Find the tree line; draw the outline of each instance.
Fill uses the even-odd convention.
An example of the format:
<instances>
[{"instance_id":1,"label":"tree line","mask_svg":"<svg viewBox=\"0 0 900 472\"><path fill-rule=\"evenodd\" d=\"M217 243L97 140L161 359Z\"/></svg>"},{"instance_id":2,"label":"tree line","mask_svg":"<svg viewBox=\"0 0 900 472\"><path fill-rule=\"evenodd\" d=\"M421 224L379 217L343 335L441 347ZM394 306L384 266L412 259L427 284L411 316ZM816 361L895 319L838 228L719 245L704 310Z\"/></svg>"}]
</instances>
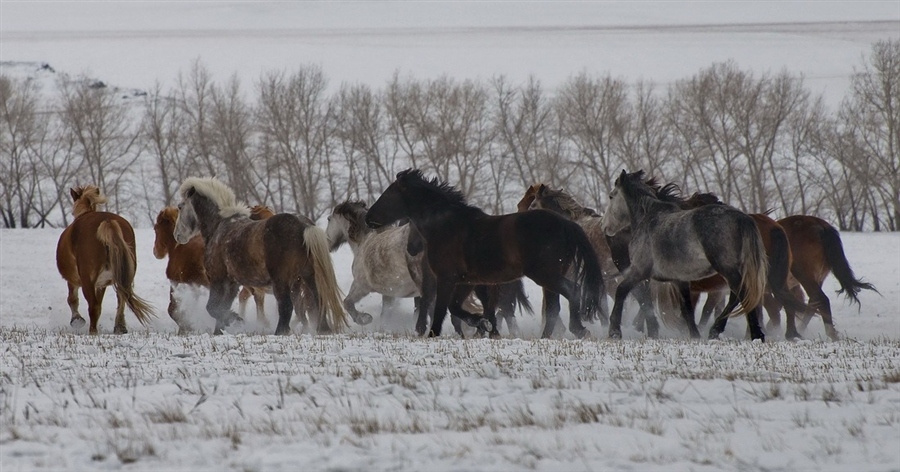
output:
<instances>
[{"instance_id":1,"label":"tree line","mask_svg":"<svg viewBox=\"0 0 900 472\"><path fill-rule=\"evenodd\" d=\"M110 198L109 210L127 215L138 225L151 223L159 209L176 201L178 184L188 176L218 176L245 202L319 218L344 199L374 200L400 170L413 166L454 184L476 205L496 214L512 211L527 186L537 182L565 188L588 206L602 209L618 171L640 169L681 186L686 192L709 191L743 211L818 215L844 230L897 231L900 224L900 39L875 42L851 78L851 86L837 110L831 110L804 85L803 77L787 72L756 74L732 62L716 63L662 89L649 81L630 84L611 75L576 74L554 89L547 89L535 76L517 84L502 75L482 82L444 77L424 80L395 74L383 88L345 83L330 91L323 69L313 65L265 73L248 88L234 76L217 82L199 59L168 88L161 85L126 100L118 90L87 78L58 75L56 93L44 93L35 81L0 75L0 211L4 228L62 226L70 222L69 187L96 183Z\"/></svg>"}]
</instances>

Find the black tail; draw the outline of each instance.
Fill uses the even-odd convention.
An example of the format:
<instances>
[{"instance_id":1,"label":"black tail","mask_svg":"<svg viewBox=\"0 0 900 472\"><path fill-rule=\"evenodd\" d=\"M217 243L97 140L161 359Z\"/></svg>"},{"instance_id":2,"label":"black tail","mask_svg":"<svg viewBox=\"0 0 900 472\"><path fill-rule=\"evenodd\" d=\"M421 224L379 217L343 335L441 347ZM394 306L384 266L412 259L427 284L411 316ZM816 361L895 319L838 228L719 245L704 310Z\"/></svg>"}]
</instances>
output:
<instances>
[{"instance_id":1,"label":"black tail","mask_svg":"<svg viewBox=\"0 0 900 472\"><path fill-rule=\"evenodd\" d=\"M572 222L569 234L575 250L573 261L574 276L578 289L577 297L580 301L583 321L592 321L609 317L601 302L601 298L606 296L605 284L596 252L582 229L577 223Z\"/></svg>"},{"instance_id":2,"label":"black tail","mask_svg":"<svg viewBox=\"0 0 900 472\"><path fill-rule=\"evenodd\" d=\"M795 296L787 287L787 280L790 269L790 245L784 230L777 226L771 229L770 234L771 247L768 256L769 269L768 276L768 284L774 296L783 306L800 313L814 313L814 309Z\"/></svg>"},{"instance_id":3,"label":"black tail","mask_svg":"<svg viewBox=\"0 0 900 472\"><path fill-rule=\"evenodd\" d=\"M847 298L851 301L859 305L858 293L863 289L871 290L879 293L873 285L856 278L846 258L843 248L839 233L834 227L826 223L821 237L826 261L831 267L832 272L839 282L842 288L836 293L844 293Z\"/></svg>"},{"instance_id":4,"label":"black tail","mask_svg":"<svg viewBox=\"0 0 900 472\"><path fill-rule=\"evenodd\" d=\"M521 278L516 283L515 300L519 307L521 308L529 314L533 316L534 314L533 308L529 301L524 289L524 284Z\"/></svg>"}]
</instances>

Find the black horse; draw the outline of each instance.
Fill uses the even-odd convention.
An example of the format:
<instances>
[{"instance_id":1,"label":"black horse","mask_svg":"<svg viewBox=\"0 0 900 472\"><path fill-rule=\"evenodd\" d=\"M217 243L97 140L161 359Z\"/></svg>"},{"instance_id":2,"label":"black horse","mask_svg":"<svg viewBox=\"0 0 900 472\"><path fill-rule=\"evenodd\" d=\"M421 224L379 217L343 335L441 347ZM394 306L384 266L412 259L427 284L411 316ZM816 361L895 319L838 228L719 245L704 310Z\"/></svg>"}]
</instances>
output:
<instances>
[{"instance_id":1,"label":"black horse","mask_svg":"<svg viewBox=\"0 0 900 472\"><path fill-rule=\"evenodd\" d=\"M425 240L426 257L435 276L435 303L430 336L438 336L457 285L502 284L526 276L543 288L545 297L556 298L561 294L568 299L570 310L569 330L579 338L589 334L581 320L594 320L601 309L600 299L604 291L604 283L596 255L582 229L577 224L551 212L544 210L498 216L491 216L465 202L464 197L451 186L436 179L427 180L419 170L406 170L397 174L397 178L371 207L366 217L367 224L374 227L384 226L406 216L415 224ZM491 325L491 336L498 336L494 303L488 303L483 314ZM549 337L556 320L547 319L543 331L543 337ZM571 266L575 280L565 278ZM467 313L453 314L465 318Z\"/></svg>"}]
</instances>

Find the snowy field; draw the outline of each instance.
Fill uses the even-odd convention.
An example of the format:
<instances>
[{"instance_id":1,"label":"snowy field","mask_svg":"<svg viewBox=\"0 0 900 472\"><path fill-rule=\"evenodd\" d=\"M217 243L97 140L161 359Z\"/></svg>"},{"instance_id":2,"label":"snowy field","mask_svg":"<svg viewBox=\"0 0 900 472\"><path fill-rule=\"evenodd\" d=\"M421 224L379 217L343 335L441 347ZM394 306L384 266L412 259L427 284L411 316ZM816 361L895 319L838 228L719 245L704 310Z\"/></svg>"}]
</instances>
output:
<instances>
[{"instance_id":1,"label":"snowy field","mask_svg":"<svg viewBox=\"0 0 900 472\"><path fill-rule=\"evenodd\" d=\"M540 318L520 315L524 339L462 340L451 334L437 341L411 337L413 303L406 299L394 314L393 329L354 326L345 335L274 337L256 325L252 308L244 332L211 337L212 322L203 310L206 294L181 293L202 333L179 337L164 310L169 297L164 262L152 258L152 230L137 231L139 264L136 290L158 308L161 316L145 329L128 313L129 335L112 335L115 298L108 292L97 337L71 331L63 281L57 274L53 255L60 230L0 230L0 467L4 472L26 470L402 470L898 470L900 459L900 234L842 234L848 257L857 274L876 284L881 293L862 292L862 310L832 296L836 325L845 339L827 342L819 319L813 320L803 342L785 342L775 333L765 345L742 340L746 323L735 318L719 341L690 341L664 328L662 340L646 340L626 323L625 341L607 341L600 325L589 326L596 340L538 340ZM341 287L349 289L351 253L346 246L333 255ZM359 307L377 315L381 300L370 294ZM530 283L526 286L532 303L539 306L540 292ZM275 320L274 298L267 296L267 319ZM829 277L824 288L832 295L838 285Z\"/></svg>"}]
</instances>

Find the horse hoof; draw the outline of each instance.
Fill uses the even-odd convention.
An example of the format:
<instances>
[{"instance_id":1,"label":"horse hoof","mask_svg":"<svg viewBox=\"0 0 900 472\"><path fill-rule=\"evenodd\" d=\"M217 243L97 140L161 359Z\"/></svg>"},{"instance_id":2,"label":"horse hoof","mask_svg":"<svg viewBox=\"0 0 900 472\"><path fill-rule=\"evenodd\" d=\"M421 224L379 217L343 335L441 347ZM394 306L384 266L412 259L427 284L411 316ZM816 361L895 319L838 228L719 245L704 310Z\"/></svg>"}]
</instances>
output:
<instances>
[{"instance_id":1,"label":"horse hoof","mask_svg":"<svg viewBox=\"0 0 900 472\"><path fill-rule=\"evenodd\" d=\"M589 330L583 328L579 330L576 330L572 332L577 339L584 339L590 335L590 334Z\"/></svg>"},{"instance_id":2,"label":"horse hoof","mask_svg":"<svg viewBox=\"0 0 900 472\"><path fill-rule=\"evenodd\" d=\"M608 335L609 339L615 339L617 340L622 339L622 335L621 331L610 331Z\"/></svg>"},{"instance_id":3,"label":"horse hoof","mask_svg":"<svg viewBox=\"0 0 900 472\"><path fill-rule=\"evenodd\" d=\"M86 323L85 319L81 317L75 317L77 318L72 318L70 322L70 326L76 329L80 329L84 327Z\"/></svg>"},{"instance_id":4,"label":"horse hoof","mask_svg":"<svg viewBox=\"0 0 900 472\"><path fill-rule=\"evenodd\" d=\"M128 331L127 330L125 326L118 326L118 325L114 327L114 334L127 334Z\"/></svg>"},{"instance_id":5,"label":"horse hoof","mask_svg":"<svg viewBox=\"0 0 900 472\"><path fill-rule=\"evenodd\" d=\"M484 331L485 332L489 332L493 331L493 324L489 321L485 319L480 322L478 327L479 329Z\"/></svg>"},{"instance_id":6,"label":"horse hoof","mask_svg":"<svg viewBox=\"0 0 900 472\"><path fill-rule=\"evenodd\" d=\"M373 320L374 318L371 314L365 313L359 313L359 314L355 320L357 324L362 325L366 325L370 324Z\"/></svg>"}]
</instances>

